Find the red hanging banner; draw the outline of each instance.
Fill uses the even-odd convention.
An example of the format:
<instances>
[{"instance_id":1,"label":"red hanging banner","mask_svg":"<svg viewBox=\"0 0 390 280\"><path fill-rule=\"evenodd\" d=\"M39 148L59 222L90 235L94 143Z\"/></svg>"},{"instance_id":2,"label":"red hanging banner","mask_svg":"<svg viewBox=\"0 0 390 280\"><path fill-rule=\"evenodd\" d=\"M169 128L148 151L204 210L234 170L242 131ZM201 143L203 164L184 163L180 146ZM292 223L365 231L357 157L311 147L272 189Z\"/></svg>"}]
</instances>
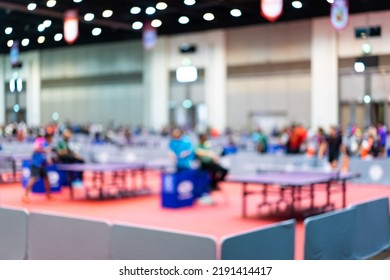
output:
<instances>
[{"instance_id":1,"label":"red hanging banner","mask_svg":"<svg viewBox=\"0 0 390 280\"><path fill-rule=\"evenodd\" d=\"M145 49L150 49L154 48L157 43L157 32L156 28L153 27L150 22L146 22L143 29L143 45Z\"/></svg>"},{"instance_id":2,"label":"red hanging banner","mask_svg":"<svg viewBox=\"0 0 390 280\"><path fill-rule=\"evenodd\" d=\"M271 22L275 22L282 14L283 10L283 0L260 0L260 12L261 16L262 16Z\"/></svg>"},{"instance_id":3,"label":"red hanging banner","mask_svg":"<svg viewBox=\"0 0 390 280\"><path fill-rule=\"evenodd\" d=\"M333 26L336 30L341 30L345 28L348 24L349 18L349 7L348 0L334 0L334 2L331 7L331 22Z\"/></svg>"},{"instance_id":4,"label":"red hanging banner","mask_svg":"<svg viewBox=\"0 0 390 280\"><path fill-rule=\"evenodd\" d=\"M64 36L65 40L68 44L72 44L78 39L79 33L79 27L78 10L76 9L72 9L74 10L69 10L65 12L64 17Z\"/></svg>"}]
</instances>

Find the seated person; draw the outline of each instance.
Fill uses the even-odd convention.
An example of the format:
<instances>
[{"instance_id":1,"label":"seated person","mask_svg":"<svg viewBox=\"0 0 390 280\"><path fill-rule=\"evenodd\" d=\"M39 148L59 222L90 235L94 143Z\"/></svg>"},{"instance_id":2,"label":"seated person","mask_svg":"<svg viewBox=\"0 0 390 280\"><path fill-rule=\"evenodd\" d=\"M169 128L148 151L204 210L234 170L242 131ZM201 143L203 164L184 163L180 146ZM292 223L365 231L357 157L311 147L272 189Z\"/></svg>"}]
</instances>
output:
<instances>
[{"instance_id":1,"label":"seated person","mask_svg":"<svg viewBox=\"0 0 390 280\"><path fill-rule=\"evenodd\" d=\"M172 137L169 144L170 157L176 160L176 169L178 172L186 170L191 169L191 165L194 158L194 150L193 146L189 137L185 136L180 128L175 128L171 134Z\"/></svg>"},{"instance_id":2,"label":"seated person","mask_svg":"<svg viewBox=\"0 0 390 280\"><path fill-rule=\"evenodd\" d=\"M229 171L218 163L219 159L216 153L211 150L211 144L208 140L206 134L199 134L199 142L195 152L198 159L200 160L201 168L209 173L211 177L211 186L210 184L211 191L219 189L218 182L223 181L228 172Z\"/></svg>"},{"instance_id":3,"label":"seated person","mask_svg":"<svg viewBox=\"0 0 390 280\"><path fill-rule=\"evenodd\" d=\"M46 133L44 137L38 137L34 142L34 149L32 157L31 174L30 178L25 189L25 193L22 198L23 202L29 203L29 194L33 186L39 178L43 179L46 193L47 199L51 199L51 189L46 168L52 161L50 156L51 148L50 144L52 143L53 135L50 133Z\"/></svg>"},{"instance_id":4,"label":"seated person","mask_svg":"<svg viewBox=\"0 0 390 280\"><path fill-rule=\"evenodd\" d=\"M68 129L64 130L63 135L62 134L63 139L57 143L57 147L56 149L58 157L58 162L61 163L69 164L78 163L83 163L85 162L83 158L69 147L69 142L72 136L72 131ZM76 172L74 173L70 173L71 177L70 179L74 185L81 185L82 177L82 172Z\"/></svg>"}]
</instances>

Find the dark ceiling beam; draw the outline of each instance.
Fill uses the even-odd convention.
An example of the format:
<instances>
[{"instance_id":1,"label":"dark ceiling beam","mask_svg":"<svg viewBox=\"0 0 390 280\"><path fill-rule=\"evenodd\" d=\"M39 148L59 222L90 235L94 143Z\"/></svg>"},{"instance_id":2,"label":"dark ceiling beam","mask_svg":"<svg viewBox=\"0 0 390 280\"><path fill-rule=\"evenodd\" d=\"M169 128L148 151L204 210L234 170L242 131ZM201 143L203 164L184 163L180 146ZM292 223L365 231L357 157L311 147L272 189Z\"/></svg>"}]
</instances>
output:
<instances>
[{"instance_id":1,"label":"dark ceiling beam","mask_svg":"<svg viewBox=\"0 0 390 280\"><path fill-rule=\"evenodd\" d=\"M15 11L28 14L37 15L63 20L65 15L63 13L54 11L49 9L42 8L38 8L33 11L29 11L25 5L18 4L2 1L0 1L0 8L6 10ZM84 21L83 17L79 16L80 23L97 25L99 26L130 31L134 31L131 26L129 22L129 24L113 21L108 20L94 19L93 21L89 22Z\"/></svg>"}]
</instances>

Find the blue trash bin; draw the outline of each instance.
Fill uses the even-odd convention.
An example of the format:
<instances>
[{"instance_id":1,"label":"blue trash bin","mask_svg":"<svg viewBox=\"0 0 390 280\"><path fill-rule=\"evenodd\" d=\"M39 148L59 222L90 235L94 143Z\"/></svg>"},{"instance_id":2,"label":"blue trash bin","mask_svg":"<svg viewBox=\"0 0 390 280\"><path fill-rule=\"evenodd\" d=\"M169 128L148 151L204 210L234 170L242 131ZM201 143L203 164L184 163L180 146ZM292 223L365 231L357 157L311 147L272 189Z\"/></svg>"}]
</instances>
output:
<instances>
[{"instance_id":1,"label":"blue trash bin","mask_svg":"<svg viewBox=\"0 0 390 280\"><path fill-rule=\"evenodd\" d=\"M161 194L162 202L162 207L169 208L178 208L192 206L194 198L195 177L196 171L194 170L190 170L186 171L182 171L174 173L162 173L162 190Z\"/></svg>"},{"instance_id":2,"label":"blue trash bin","mask_svg":"<svg viewBox=\"0 0 390 280\"><path fill-rule=\"evenodd\" d=\"M47 171L49 180L51 187L51 192L60 192L61 190L61 180L60 175L55 165L52 165L47 167ZM31 161L29 160L24 160L22 163L22 184L23 188L25 188L30 178L31 172ZM31 191L34 193L46 193L46 192L43 179L38 179L33 186Z\"/></svg>"}]
</instances>

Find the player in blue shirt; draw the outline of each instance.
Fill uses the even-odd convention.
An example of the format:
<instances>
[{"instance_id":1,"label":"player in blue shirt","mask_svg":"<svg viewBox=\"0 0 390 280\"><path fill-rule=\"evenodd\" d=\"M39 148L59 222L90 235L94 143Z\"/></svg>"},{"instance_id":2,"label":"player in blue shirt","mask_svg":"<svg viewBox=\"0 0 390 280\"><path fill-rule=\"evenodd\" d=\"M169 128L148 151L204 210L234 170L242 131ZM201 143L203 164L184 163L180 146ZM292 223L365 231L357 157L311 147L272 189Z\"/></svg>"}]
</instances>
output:
<instances>
[{"instance_id":1,"label":"player in blue shirt","mask_svg":"<svg viewBox=\"0 0 390 280\"><path fill-rule=\"evenodd\" d=\"M34 151L32 156L31 175L29 180L25 189L25 193L22 199L25 202L29 202L29 194L35 182L41 177L44 181L47 199L51 199L51 193L50 195L51 190L46 168L48 164L52 162L49 155L51 150L50 144L52 143L53 138L53 134L49 133L45 133L45 137L39 137L35 140L34 145Z\"/></svg>"},{"instance_id":2,"label":"player in blue shirt","mask_svg":"<svg viewBox=\"0 0 390 280\"><path fill-rule=\"evenodd\" d=\"M172 138L169 144L170 154L175 158L176 162L176 168L178 172L184 170L191 169L191 164L194 159L194 148L189 137L184 135L180 129L177 128L172 131Z\"/></svg>"}]
</instances>

